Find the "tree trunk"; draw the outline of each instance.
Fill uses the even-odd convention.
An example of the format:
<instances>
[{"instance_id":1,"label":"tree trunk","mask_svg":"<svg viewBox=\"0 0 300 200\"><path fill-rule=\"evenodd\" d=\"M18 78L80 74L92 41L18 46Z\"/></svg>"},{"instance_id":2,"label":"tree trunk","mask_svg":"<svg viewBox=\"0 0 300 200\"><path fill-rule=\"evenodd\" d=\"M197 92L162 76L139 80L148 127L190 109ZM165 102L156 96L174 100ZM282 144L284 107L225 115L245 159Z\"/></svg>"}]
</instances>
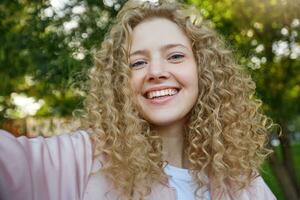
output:
<instances>
[{"instance_id":1,"label":"tree trunk","mask_svg":"<svg viewBox=\"0 0 300 200\"><path fill-rule=\"evenodd\" d=\"M300 198L297 193L297 190L292 180L283 164L277 159L276 155L272 154L269 158L269 160L268 160L273 171L279 181L279 183L282 189L285 199L290 200L299 200Z\"/></svg>"},{"instance_id":2,"label":"tree trunk","mask_svg":"<svg viewBox=\"0 0 300 200\"><path fill-rule=\"evenodd\" d=\"M283 164L286 169L287 172L296 189L298 197L300 194L300 190L296 177L296 172L294 166L294 161L292 155L292 151L290 141L288 137L289 133L287 126L287 124L288 123L280 121L280 125L282 128L282 134L279 138L281 145L281 149L283 160Z\"/></svg>"}]
</instances>

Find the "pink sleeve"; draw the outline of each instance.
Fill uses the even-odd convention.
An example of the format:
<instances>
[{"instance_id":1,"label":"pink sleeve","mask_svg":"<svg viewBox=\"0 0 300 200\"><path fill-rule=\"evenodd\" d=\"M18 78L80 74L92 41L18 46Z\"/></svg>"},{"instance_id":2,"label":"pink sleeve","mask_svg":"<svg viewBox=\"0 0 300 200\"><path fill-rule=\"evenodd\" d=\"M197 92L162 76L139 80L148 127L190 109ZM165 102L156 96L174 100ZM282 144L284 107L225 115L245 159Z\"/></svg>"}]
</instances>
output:
<instances>
[{"instance_id":1,"label":"pink sleeve","mask_svg":"<svg viewBox=\"0 0 300 200\"><path fill-rule=\"evenodd\" d=\"M8 133L0 130L0 199L9 200L78 200L83 198L84 191L86 186L92 163L92 149L90 140L88 134L83 131L78 131L73 134L66 134L47 138L39 137L29 139L23 136L16 138Z\"/></svg>"},{"instance_id":2,"label":"pink sleeve","mask_svg":"<svg viewBox=\"0 0 300 200\"><path fill-rule=\"evenodd\" d=\"M244 200L276 200L276 198L272 192L264 181L261 176L258 176L257 178L252 181L252 182L246 189L242 190L237 199Z\"/></svg>"}]
</instances>

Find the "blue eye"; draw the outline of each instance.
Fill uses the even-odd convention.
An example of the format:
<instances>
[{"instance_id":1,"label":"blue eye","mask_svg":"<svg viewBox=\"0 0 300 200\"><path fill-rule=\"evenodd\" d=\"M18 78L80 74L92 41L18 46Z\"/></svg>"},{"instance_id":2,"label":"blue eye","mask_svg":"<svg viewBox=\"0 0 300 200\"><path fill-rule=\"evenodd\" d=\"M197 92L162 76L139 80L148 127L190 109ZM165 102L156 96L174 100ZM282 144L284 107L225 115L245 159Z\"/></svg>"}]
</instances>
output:
<instances>
[{"instance_id":1,"label":"blue eye","mask_svg":"<svg viewBox=\"0 0 300 200\"><path fill-rule=\"evenodd\" d=\"M180 54L174 54L167 59L169 60L178 60L184 57L184 55Z\"/></svg>"},{"instance_id":2,"label":"blue eye","mask_svg":"<svg viewBox=\"0 0 300 200\"><path fill-rule=\"evenodd\" d=\"M130 64L130 67L134 68L135 67L139 67L144 64L148 64L144 61L138 61L132 64Z\"/></svg>"}]
</instances>

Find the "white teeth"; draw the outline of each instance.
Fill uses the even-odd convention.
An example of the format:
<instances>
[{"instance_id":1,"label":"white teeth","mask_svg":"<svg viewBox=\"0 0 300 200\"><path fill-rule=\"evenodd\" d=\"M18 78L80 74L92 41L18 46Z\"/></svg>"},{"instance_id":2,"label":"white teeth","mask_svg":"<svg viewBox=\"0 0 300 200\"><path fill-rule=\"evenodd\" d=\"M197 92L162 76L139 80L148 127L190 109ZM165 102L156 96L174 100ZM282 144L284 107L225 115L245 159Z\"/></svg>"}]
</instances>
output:
<instances>
[{"instance_id":1,"label":"white teeth","mask_svg":"<svg viewBox=\"0 0 300 200\"><path fill-rule=\"evenodd\" d=\"M147 93L147 98L151 99L157 97L165 96L169 95L170 96L176 94L178 91L175 89L163 89L165 90L156 91L152 91Z\"/></svg>"},{"instance_id":2,"label":"white teeth","mask_svg":"<svg viewBox=\"0 0 300 200\"><path fill-rule=\"evenodd\" d=\"M162 96L160 94L160 91L156 91L154 94L154 97L158 96Z\"/></svg>"}]
</instances>

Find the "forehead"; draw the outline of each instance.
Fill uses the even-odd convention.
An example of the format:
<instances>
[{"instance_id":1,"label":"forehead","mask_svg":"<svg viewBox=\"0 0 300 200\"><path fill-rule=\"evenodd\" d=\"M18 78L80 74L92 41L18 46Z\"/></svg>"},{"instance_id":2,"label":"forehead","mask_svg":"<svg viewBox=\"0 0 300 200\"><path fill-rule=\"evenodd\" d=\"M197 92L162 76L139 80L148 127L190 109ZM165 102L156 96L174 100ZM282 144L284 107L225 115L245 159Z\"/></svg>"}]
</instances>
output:
<instances>
[{"instance_id":1,"label":"forehead","mask_svg":"<svg viewBox=\"0 0 300 200\"><path fill-rule=\"evenodd\" d=\"M162 46L166 44L181 44L185 46L190 47L190 40L181 28L175 23L168 19L162 18L154 18L142 22L136 26L133 30L132 35L131 52L137 50L147 48L157 48L158 46Z\"/></svg>"}]
</instances>

